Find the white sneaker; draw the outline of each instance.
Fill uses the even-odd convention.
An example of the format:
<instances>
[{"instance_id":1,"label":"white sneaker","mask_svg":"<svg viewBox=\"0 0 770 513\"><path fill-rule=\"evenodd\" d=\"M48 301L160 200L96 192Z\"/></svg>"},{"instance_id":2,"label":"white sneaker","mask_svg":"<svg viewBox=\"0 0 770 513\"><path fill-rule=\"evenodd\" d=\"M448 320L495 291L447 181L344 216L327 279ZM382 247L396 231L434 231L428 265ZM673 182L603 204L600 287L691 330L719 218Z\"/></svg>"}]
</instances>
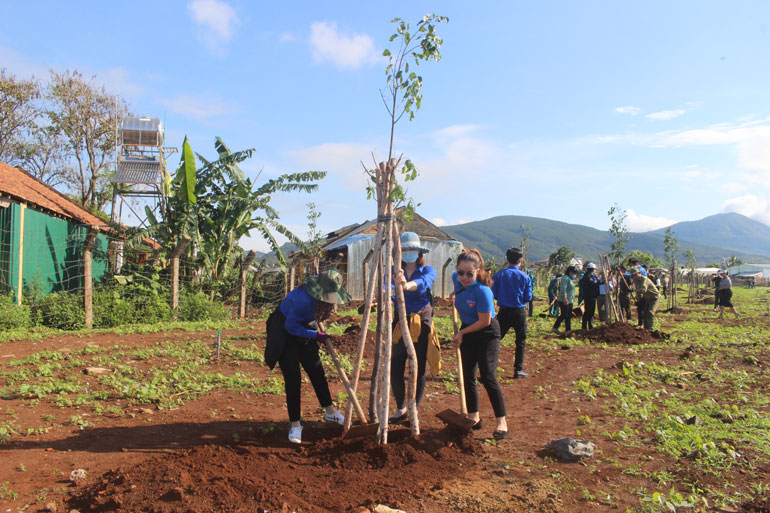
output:
<instances>
[{"instance_id":1,"label":"white sneaker","mask_svg":"<svg viewBox=\"0 0 770 513\"><path fill-rule=\"evenodd\" d=\"M302 442L301 436L303 427L301 426L294 427L290 427L289 435L288 437L290 442L298 444Z\"/></svg>"},{"instance_id":2,"label":"white sneaker","mask_svg":"<svg viewBox=\"0 0 770 513\"><path fill-rule=\"evenodd\" d=\"M344 424L345 420L344 415L338 410L333 413L334 414L329 415L328 413L324 413L323 417L325 421L332 422L339 424Z\"/></svg>"}]
</instances>

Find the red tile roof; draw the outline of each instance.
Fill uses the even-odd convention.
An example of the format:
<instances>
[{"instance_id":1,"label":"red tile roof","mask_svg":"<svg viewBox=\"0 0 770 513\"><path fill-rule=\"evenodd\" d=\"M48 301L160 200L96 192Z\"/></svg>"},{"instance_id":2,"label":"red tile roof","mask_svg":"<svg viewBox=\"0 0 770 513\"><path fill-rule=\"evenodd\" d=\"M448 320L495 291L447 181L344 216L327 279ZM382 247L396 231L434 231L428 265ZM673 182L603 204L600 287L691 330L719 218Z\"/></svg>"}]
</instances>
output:
<instances>
[{"instance_id":1,"label":"red tile roof","mask_svg":"<svg viewBox=\"0 0 770 513\"><path fill-rule=\"evenodd\" d=\"M107 223L76 204L54 189L21 170L0 162L0 196L4 196L19 202L26 203L28 207L94 227L99 230L106 231Z\"/></svg>"}]
</instances>

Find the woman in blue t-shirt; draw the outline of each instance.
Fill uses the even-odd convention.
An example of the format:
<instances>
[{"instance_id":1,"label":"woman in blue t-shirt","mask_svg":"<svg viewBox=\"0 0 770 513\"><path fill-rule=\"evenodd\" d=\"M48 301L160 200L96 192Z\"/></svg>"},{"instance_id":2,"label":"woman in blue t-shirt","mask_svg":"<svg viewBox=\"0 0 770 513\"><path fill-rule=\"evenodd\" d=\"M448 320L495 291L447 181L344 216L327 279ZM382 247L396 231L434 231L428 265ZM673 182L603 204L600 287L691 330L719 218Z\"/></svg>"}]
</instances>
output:
<instances>
[{"instance_id":1,"label":"woman in blue t-shirt","mask_svg":"<svg viewBox=\"0 0 770 513\"><path fill-rule=\"evenodd\" d=\"M495 317L493 294L490 288L493 280L484 268L483 258L477 249L465 250L458 257L457 269L453 276L455 305L462 322L461 328L452 340L454 346L460 348L468 414L469 418L475 421L474 429L481 429L482 425L479 414L478 395L476 384L477 368L480 374L480 380L486 390L493 408L496 419L496 427L492 435L499 439L508 436L505 404L502 390L497 380L497 370L500 347L500 329L498 321Z\"/></svg>"}]
</instances>

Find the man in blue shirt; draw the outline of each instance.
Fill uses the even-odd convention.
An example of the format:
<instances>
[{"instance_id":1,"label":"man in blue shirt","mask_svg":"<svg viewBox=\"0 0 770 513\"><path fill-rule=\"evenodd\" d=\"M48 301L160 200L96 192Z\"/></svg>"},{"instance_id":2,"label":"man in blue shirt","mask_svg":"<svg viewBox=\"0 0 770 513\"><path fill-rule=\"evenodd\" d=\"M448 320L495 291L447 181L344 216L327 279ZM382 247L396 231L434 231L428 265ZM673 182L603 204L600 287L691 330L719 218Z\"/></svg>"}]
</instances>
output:
<instances>
[{"instance_id":1,"label":"man in blue shirt","mask_svg":"<svg viewBox=\"0 0 770 513\"><path fill-rule=\"evenodd\" d=\"M512 326L516 335L516 344L514 366L514 378L527 378L529 374L523 371L523 364L526 342L527 320L527 307L532 298L532 280L526 273L520 270L518 266L523 258L523 254L519 248L509 248L506 253L506 258L509 266L495 274L492 289L494 297L497 301L499 309L498 316L501 332L501 340Z\"/></svg>"}]
</instances>

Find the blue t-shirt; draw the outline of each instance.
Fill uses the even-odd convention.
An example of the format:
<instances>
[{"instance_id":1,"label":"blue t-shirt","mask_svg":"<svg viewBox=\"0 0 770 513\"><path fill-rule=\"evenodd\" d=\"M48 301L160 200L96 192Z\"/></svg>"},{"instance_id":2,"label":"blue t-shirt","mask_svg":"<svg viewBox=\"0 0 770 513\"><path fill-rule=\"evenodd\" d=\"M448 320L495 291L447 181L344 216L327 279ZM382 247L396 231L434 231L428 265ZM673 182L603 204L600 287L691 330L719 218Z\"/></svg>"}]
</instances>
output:
<instances>
[{"instance_id":1,"label":"blue t-shirt","mask_svg":"<svg viewBox=\"0 0 770 513\"><path fill-rule=\"evenodd\" d=\"M416 291L404 291L404 298L407 313L417 313L430 303L429 292L436 277L437 273L431 266L425 265L417 267L411 276L406 276L406 272L404 269L404 275L407 281L412 281L416 283L417 287ZM393 299L395 302L395 295Z\"/></svg>"},{"instance_id":2,"label":"blue t-shirt","mask_svg":"<svg viewBox=\"0 0 770 513\"><path fill-rule=\"evenodd\" d=\"M463 288L455 272L452 276L455 293L455 306L463 324L468 325L472 324L479 320L479 313L491 313L493 318L495 317L494 306L494 297L491 289L485 285L475 281L467 287Z\"/></svg>"},{"instance_id":3,"label":"blue t-shirt","mask_svg":"<svg viewBox=\"0 0 770 513\"><path fill-rule=\"evenodd\" d=\"M284 327L290 334L303 338L316 339L318 332L307 328L305 324L311 322L315 319L315 313L318 301L310 296L306 290L304 284L291 291L281 303L279 307L286 319Z\"/></svg>"},{"instance_id":4,"label":"blue t-shirt","mask_svg":"<svg viewBox=\"0 0 770 513\"><path fill-rule=\"evenodd\" d=\"M526 306L532 298L532 281L530 277L516 266L509 266L496 273L494 277L494 282L491 289L495 298L500 306L511 308L518 308Z\"/></svg>"}]
</instances>

